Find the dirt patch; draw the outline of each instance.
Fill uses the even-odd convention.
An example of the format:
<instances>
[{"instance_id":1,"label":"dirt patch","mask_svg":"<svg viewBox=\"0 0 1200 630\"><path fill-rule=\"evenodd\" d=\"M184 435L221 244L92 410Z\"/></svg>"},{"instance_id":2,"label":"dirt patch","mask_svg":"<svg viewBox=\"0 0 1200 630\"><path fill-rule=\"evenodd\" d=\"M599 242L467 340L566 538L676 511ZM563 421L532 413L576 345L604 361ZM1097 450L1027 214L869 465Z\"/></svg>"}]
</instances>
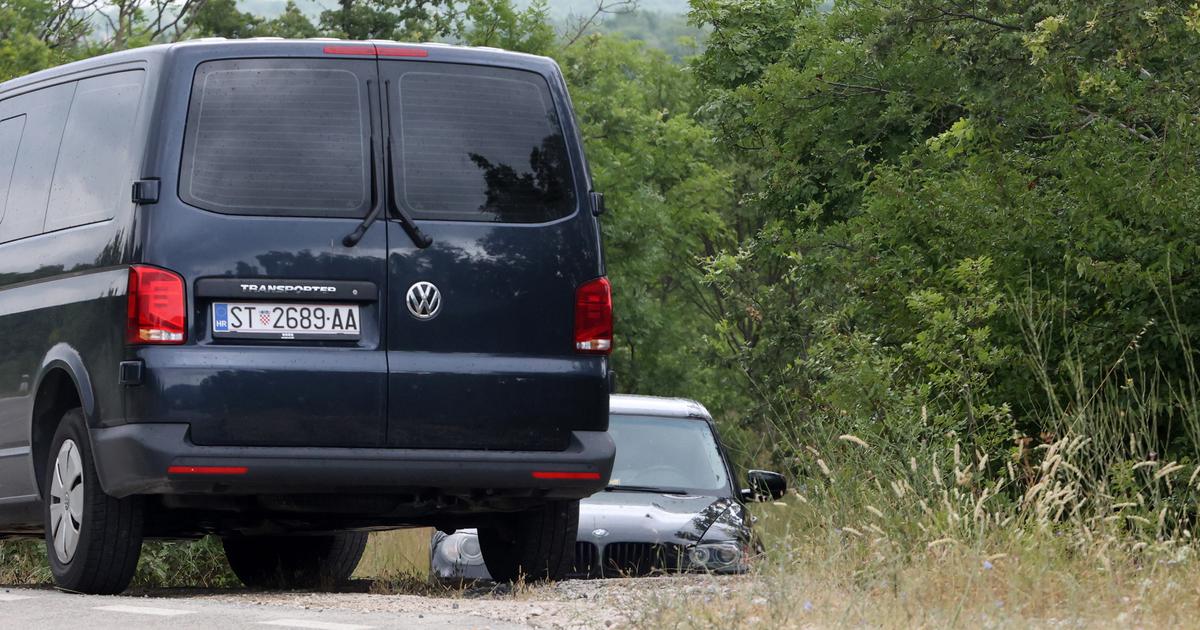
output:
<instances>
[{"instance_id":1,"label":"dirt patch","mask_svg":"<svg viewBox=\"0 0 1200 630\"><path fill-rule=\"evenodd\" d=\"M711 603L752 587L753 578L717 576L673 576L665 577L595 580L571 580L548 585L527 586L483 585L459 589L448 589L445 594L422 595L351 592L327 593L296 592L282 593L249 592L245 591L198 595L202 598L247 606L292 606L312 610L433 614L463 614L501 622L518 623L540 628L588 629L624 627L636 622L643 611L657 602L681 597Z\"/></svg>"}]
</instances>

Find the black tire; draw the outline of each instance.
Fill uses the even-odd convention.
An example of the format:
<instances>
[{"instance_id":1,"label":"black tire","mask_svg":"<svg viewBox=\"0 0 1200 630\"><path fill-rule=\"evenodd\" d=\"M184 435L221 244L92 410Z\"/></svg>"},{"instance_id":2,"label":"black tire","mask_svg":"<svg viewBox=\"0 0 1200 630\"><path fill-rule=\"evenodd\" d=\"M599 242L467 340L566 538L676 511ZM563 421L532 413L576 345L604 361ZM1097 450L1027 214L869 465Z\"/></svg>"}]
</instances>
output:
<instances>
[{"instance_id":1,"label":"black tire","mask_svg":"<svg viewBox=\"0 0 1200 630\"><path fill-rule=\"evenodd\" d=\"M43 510L48 559L55 584L63 590L92 594L117 594L127 589L136 569L143 539L144 502L141 497L114 498L103 492L96 473L85 421L81 409L75 408L65 413L55 433L42 477ZM71 473L60 483L56 483L56 464L67 440L77 449L79 470ZM77 538L73 551L65 557L56 546L56 535L65 536L64 526ZM65 461L72 461L68 451L64 452ZM80 498L83 503L82 508L77 507ZM79 512L78 520L72 515Z\"/></svg>"},{"instance_id":2,"label":"black tire","mask_svg":"<svg viewBox=\"0 0 1200 630\"><path fill-rule=\"evenodd\" d=\"M285 536L240 536L223 538L223 544L228 561L234 572L247 587L267 589L331 589L347 581L357 566L365 548L368 535L364 532L338 532L333 534Z\"/></svg>"},{"instance_id":3,"label":"black tire","mask_svg":"<svg viewBox=\"0 0 1200 630\"><path fill-rule=\"evenodd\" d=\"M554 501L537 510L504 516L489 526L478 528L479 543L486 566L493 579L499 582L511 582L523 577L529 581L559 580L565 578L573 566L579 516L579 501Z\"/></svg>"}]
</instances>

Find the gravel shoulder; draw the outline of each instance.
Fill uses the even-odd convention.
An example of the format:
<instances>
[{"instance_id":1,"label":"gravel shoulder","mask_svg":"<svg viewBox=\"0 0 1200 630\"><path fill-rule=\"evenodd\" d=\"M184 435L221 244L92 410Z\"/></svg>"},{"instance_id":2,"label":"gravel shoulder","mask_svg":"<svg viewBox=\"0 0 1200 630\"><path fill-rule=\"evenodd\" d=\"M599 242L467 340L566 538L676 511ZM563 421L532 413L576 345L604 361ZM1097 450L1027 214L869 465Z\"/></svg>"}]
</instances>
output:
<instances>
[{"instance_id":1,"label":"gravel shoulder","mask_svg":"<svg viewBox=\"0 0 1200 630\"><path fill-rule=\"evenodd\" d=\"M447 590L444 594L393 594L362 592L321 593L307 592L274 593L235 591L193 593L193 598L249 607L281 606L327 612L391 613L434 616L466 615L505 624L518 624L536 628L586 629L623 627L635 624L643 611L661 601L682 598L712 602L752 588L754 578L746 577L697 575L642 578L566 581L548 585L510 587L489 585ZM160 592L157 596L171 596Z\"/></svg>"}]
</instances>

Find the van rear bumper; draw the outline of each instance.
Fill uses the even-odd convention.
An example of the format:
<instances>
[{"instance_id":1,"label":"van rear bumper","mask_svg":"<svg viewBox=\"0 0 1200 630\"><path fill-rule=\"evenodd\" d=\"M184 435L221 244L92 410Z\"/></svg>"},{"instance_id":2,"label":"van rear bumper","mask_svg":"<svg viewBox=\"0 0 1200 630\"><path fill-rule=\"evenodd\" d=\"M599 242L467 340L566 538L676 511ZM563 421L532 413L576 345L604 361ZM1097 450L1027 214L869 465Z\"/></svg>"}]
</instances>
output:
<instances>
[{"instance_id":1,"label":"van rear bumper","mask_svg":"<svg viewBox=\"0 0 1200 630\"><path fill-rule=\"evenodd\" d=\"M584 498L605 487L611 474L616 448L606 431L572 431L569 447L562 451L501 451L385 448L201 446L190 442L187 424L137 423L91 430L92 447L101 485L108 495L119 497L141 494L192 494L219 495L426 492L457 495L486 491L549 498ZM168 472L174 467L200 468L199 473ZM534 473L568 473L548 476Z\"/></svg>"}]
</instances>

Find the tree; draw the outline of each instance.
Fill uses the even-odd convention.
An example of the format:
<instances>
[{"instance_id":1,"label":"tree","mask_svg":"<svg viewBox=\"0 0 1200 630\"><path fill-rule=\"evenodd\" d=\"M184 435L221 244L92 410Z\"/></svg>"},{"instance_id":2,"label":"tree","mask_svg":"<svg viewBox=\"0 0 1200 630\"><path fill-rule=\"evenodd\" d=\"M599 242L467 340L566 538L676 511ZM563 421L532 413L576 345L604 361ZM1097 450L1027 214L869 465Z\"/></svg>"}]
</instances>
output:
<instances>
[{"instance_id":1,"label":"tree","mask_svg":"<svg viewBox=\"0 0 1200 630\"><path fill-rule=\"evenodd\" d=\"M726 345L765 407L799 434L855 432L893 444L931 440L953 428L996 453L1011 425L1032 433L1058 422L1064 397L1110 385L1113 365L1130 392L1159 387L1162 427L1178 414L1164 396L1194 382L1188 339L1196 336L1200 300L1195 243L1200 234L1200 166L1195 159L1200 130L1193 122L1200 108L1194 77L1200 68L1200 12L1191 3L1153 0L961 2L957 0L846 1L826 10L796 0L696 1L693 18L714 28L696 68L708 91L704 117L718 129L724 148L761 175L758 192L747 199L760 221L756 235L710 261L710 281L726 295L728 331L751 304L760 320L755 336L733 335ZM1197 444L1177 429L1164 430L1163 442L1188 451Z\"/></svg>"},{"instance_id":2,"label":"tree","mask_svg":"<svg viewBox=\"0 0 1200 630\"><path fill-rule=\"evenodd\" d=\"M46 0L13 0L0 5L0 81L15 77L76 58L77 49L90 30L83 13L89 5L77 5L70 1Z\"/></svg>"},{"instance_id":3,"label":"tree","mask_svg":"<svg viewBox=\"0 0 1200 630\"><path fill-rule=\"evenodd\" d=\"M241 12L237 8L237 0L207 0L201 8L192 14L191 23L196 35L232 38L243 38L257 36L265 20L250 13Z\"/></svg>"},{"instance_id":4,"label":"tree","mask_svg":"<svg viewBox=\"0 0 1200 630\"><path fill-rule=\"evenodd\" d=\"M503 49L542 55L551 53L555 47L557 36L548 16L548 6L545 0L535 0L524 10L518 12L509 0L470 0L464 9L463 16L456 29L458 38L468 45L497 47Z\"/></svg>"},{"instance_id":5,"label":"tree","mask_svg":"<svg viewBox=\"0 0 1200 630\"><path fill-rule=\"evenodd\" d=\"M323 11L320 17L320 29L333 36L354 39L386 39L402 41L429 41L448 34L453 30L453 0L339 0L337 9Z\"/></svg>"},{"instance_id":6,"label":"tree","mask_svg":"<svg viewBox=\"0 0 1200 630\"><path fill-rule=\"evenodd\" d=\"M154 43L174 41L184 38L191 27L193 13L202 9L208 0L109 0L103 5L93 4L88 7L95 7L90 17L102 22L106 27L101 29L102 36L97 42L89 42L88 46L93 54L142 46Z\"/></svg>"},{"instance_id":7,"label":"tree","mask_svg":"<svg viewBox=\"0 0 1200 630\"><path fill-rule=\"evenodd\" d=\"M283 13L276 17L268 20L250 13L238 11L236 0L207 0L204 6L193 15L193 33L200 36L217 36L231 39L268 36L290 38L305 38L318 36L319 31L292 0L288 1Z\"/></svg>"},{"instance_id":8,"label":"tree","mask_svg":"<svg viewBox=\"0 0 1200 630\"><path fill-rule=\"evenodd\" d=\"M292 0L288 0L287 4L283 13L263 24L260 30L261 36L272 36L288 38L306 38L318 36L320 33L316 26L310 21Z\"/></svg>"}]
</instances>

